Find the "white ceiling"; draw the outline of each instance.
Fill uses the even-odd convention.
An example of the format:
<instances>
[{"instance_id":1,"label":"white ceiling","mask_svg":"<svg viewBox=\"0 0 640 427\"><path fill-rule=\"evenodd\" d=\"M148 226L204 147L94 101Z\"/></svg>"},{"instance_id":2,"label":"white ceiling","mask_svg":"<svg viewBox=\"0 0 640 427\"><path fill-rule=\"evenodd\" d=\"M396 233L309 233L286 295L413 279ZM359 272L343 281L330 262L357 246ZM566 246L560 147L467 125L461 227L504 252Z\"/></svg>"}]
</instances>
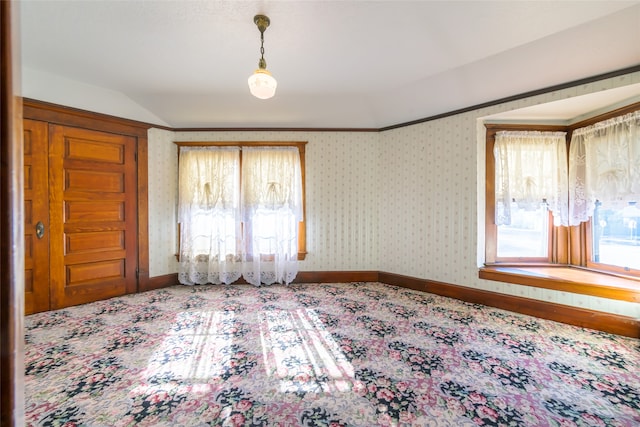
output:
<instances>
[{"instance_id":1,"label":"white ceiling","mask_svg":"<svg viewBox=\"0 0 640 427\"><path fill-rule=\"evenodd\" d=\"M71 82L115 95L149 114L146 120L176 128L216 127L359 128L382 128L630 67L640 65L640 1L235 1L141 0L115 1L23 0L21 4L21 41L24 96L49 101L58 101L51 93L57 82ZM275 98L260 101L249 94L246 80L258 65L260 42L253 16L259 12L269 16L272 24L265 33L265 60L279 85ZM83 102L69 95L70 106L83 107ZM89 101L100 108L100 95ZM625 96L640 96L639 87ZM584 104L582 110L599 106Z\"/></svg>"}]
</instances>

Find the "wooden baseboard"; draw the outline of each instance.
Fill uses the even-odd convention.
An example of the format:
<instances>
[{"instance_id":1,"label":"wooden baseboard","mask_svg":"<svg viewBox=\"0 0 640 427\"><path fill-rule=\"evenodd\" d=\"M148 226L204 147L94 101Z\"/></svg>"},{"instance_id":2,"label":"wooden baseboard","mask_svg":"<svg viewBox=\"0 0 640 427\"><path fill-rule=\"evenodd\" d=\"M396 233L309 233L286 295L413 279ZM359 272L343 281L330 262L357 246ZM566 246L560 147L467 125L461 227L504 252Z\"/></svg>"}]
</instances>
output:
<instances>
[{"instance_id":1,"label":"wooden baseboard","mask_svg":"<svg viewBox=\"0 0 640 427\"><path fill-rule=\"evenodd\" d=\"M379 282L430 293L473 303L484 305L563 323L635 338L640 338L640 320L629 317L527 298L509 295L467 287L390 273L374 271L300 271L294 283L337 283L360 282ZM177 273L149 278L145 287L140 292L172 286L178 284ZM247 283L241 279L238 284Z\"/></svg>"},{"instance_id":2,"label":"wooden baseboard","mask_svg":"<svg viewBox=\"0 0 640 427\"><path fill-rule=\"evenodd\" d=\"M177 272L172 274L170 274L159 276L151 277L147 279L144 288L139 288L139 292L143 292L151 290L159 289L179 284Z\"/></svg>"},{"instance_id":3,"label":"wooden baseboard","mask_svg":"<svg viewBox=\"0 0 640 427\"><path fill-rule=\"evenodd\" d=\"M379 271L300 271L293 283L337 283L360 282L378 282Z\"/></svg>"},{"instance_id":4,"label":"wooden baseboard","mask_svg":"<svg viewBox=\"0 0 640 427\"><path fill-rule=\"evenodd\" d=\"M520 297L439 282L416 278L390 273L380 272L378 280L383 283L423 291L472 303L476 303L541 318L581 327L593 329L634 338L640 338L640 320L629 317L527 298Z\"/></svg>"},{"instance_id":5,"label":"wooden baseboard","mask_svg":"<svg viewBox=\"0 0 640 427\"><path fill-rule=\"evenodd\" d=\"M300 271L293 283L337 283L360 282L374 282L378 281L378 271ZM179 284L177 273L158 276L150 277L138 291L141 292L168 287ZM245 280L241 278L233 284L248 284Z\"/></svg>"}]
</instances>

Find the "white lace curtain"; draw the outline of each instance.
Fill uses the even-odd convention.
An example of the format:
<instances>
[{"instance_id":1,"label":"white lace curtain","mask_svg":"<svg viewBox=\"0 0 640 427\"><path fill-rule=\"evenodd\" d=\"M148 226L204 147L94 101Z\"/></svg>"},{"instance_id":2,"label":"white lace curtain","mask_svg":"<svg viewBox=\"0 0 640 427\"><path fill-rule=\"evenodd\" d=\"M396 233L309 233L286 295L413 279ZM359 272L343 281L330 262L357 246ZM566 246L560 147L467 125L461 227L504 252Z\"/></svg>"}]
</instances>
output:
<instances>
[{"instance_id":1,"label":"white lace curtain","mask_svg":"<svg viewBox=\"0 0 640 427\"><path fill-rule=\"evenodd\" d=\"M593 213L596 200L623 207L629 202L640 202L640 110L625 115L606 120L584 128L577 129L573 132L570 146L569 159L570 210L569 219L570 225L577 225L588 220Z\"/></svg>"},{"instance_id":2,"label":"white lace curtain","mask_svg":"<svg viewBox=\"0 0 640 427\"><path fill-rule=\"evenodd\" d=\"M242 218L245 224L244 233L243 276L247 282L256 285L278 282L289 284L298 273L298 224L302 219L302 184L299 152L296 147L266 148L243 148L242 167Z\"/></svg>"},{"instance_id":3,"label":"white lace curtain","mask_svg":"<svg viewBox=\"0 0 640 427\"><path fill-rule=\"evenodd\" d=\"M178 277L181 284L232 283L241 277L242 265L239 250L241 246L240 196L240 152L238 147L225 148L213 147L181 147L179 159L179 192L178 219L180 226L180 256Z\"/></svg>"},{"instance_id":4,"label":"white lace curtain","mask_svg":"<svg viewBox=\"0 0 640 427\"><path fill-rule=\"evenodd\" d=\"M514 201L519 208L535 210L545 201L553 215L555 225L568 225L567 161L565 132L513 131L501 131L496 134L494 147L495 169L496 225L507 225L511 224L511 205Z\"/></svg>"},{"instance_id":5,"label":"white lace curtain","mask_svg":"<svg viewBox=\"0 0 640 427\"><path fill-rule=\"evenodd\" d=\"M236 147L181 147L179 165L179 197L180 247L179 280L181 284L232 283L242 276L251 284L289 283L297 276L298 222L302 220L302 190L299 152L296 147L282 147L242 148L242 170L240 170L240 149Z\"/></svg>"}]
</instances>

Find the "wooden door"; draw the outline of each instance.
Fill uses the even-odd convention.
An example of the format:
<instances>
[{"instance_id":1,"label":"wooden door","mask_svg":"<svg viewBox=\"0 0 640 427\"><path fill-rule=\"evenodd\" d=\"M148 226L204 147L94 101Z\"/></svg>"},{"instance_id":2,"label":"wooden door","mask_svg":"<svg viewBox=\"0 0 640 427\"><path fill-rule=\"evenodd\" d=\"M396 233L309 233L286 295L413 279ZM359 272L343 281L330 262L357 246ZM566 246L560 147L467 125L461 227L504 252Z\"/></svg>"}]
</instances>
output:
<instances>
[{"instance_id":1,"label":"wooden door","mask_svg":"<svg viewBox=\"0 0 640 427\"><path fill-rule=\"evenodd\" d=\"M110 133L56 125L49 125L49 177L51 242L50 247L51 276L51 308L55 309L135 292L137 288L137 209L136 138Z\"/></svg>"},{"instance_id":2,"label":"wooden door","mask_svg":"<svg viewBox=\"0 0 640 427\"><path fill-rule=\"evenodd\" d=\"M23 126L24 140L24 202L25 224L25 313L29 314L49 310L49 241L50 237L49 222L48 165L48 124L44 122L31 120L24 120ZM40 232L35 232L38 227Z\"/></svg>"}]
</instances>

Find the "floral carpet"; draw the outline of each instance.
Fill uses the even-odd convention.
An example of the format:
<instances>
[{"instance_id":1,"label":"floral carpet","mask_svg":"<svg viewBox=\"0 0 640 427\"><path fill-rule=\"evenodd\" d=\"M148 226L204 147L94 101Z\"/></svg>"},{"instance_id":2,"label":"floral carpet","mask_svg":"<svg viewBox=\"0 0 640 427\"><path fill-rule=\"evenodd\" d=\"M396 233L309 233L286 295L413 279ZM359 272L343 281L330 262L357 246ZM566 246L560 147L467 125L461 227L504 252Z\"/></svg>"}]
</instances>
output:
<instances>
[{"instance_id":1,"label":"floral carpet","mask_svg":"<svg viewBox=\"0 0 640 427\"><path fill-rule=\"evenodd\" d=\"M177 286L26 317L26 424L33 426L479 426L640 426L640 341L543 320L380 283L352 283L254 287L249 285Z\"/></svg>"}]
</instances>

